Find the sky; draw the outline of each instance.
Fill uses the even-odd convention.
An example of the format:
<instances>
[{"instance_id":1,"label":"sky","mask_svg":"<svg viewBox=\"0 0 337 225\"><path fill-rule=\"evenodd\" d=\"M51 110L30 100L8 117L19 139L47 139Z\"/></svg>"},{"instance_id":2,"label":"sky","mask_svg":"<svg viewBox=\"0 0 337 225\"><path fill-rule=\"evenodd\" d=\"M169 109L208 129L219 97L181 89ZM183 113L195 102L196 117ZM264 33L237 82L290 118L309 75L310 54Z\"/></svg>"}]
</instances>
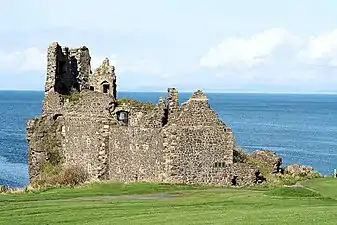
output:
<instances>
[{"instance_id":1,"label":"sky","mask_svg":"<svg viewBox=\"0 0 337 225\"><path fill-rule=\"evenodd\" d=\"M48 45L55 41L63 46L74 47L87 46L90 50L93 71L107 56L116 68L118 91L166 91L168 87L175 87L180 91L193 91L199 89L211 92L325 93L337 93L337 1L333 0L285 0L281 1L259 0L207 0L112 0L78 1L60 0L56 1L46 0L15 0L7 1L1 0L0 15L0 90L43 90L46 72L46 54Z\"/></svg>"}]
</instances>

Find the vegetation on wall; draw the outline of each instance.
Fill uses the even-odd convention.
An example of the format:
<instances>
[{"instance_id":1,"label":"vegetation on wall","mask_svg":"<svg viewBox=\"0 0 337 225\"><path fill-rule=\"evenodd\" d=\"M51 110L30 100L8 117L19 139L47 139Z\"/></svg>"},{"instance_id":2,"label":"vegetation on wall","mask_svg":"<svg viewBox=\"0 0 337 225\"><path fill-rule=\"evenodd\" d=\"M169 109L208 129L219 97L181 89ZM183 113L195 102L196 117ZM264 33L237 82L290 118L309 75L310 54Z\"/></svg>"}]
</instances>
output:
<instances>
[{"instance_id":1,"label":"vegetation on wall","mask_svg":"<svg viewBox=\"0 0 337 225\"><path fill-rule=\"evenodd\" d=\"M68 185L73 186L79 184L83 182L87 179L87 175L85 171L81 168L77 166L63 168L62 144L61 139L61 134L62 121L60 117L56 117L52 118L48 117L43 117L41 121L43 125L41 125L43 135L40 140L43 148L46 154L46 160L41 167L39 176L32 182L32 185L36 187L55 186L66 186Z\"/></svg>"},{"instance_id":2,"label":"vegetation on wall","mask_svg":"<svg viewBox=\"0 0 337 225\"><path fill-rule=\"evenodd\" d=\"M59 138L57 136L60 131L59 132L60 126L59 128L60 125L58 121L52 121L49 117L49 123L51 123L51 125L46 127L46 129L43 136L41 140L44 151L46 151L47 159L52 165L56 165L60 163L62 159L62 157L60 153L61 146L61 142ZM44 120L47 120L48 118L44 118Z\"/></svg>"},{"instance_id":3,"label":"vegetation on wall","mask_svg":"<svg viewBox=\"0 0 337 225\"><path fill-rule=\"evenodd\" d=\"M156 106L157 105L151 102L143 102L130 98L121 98L116 100L117 105L125 105L142 110L148 111L153 110Z\"/></svg>"},{"instance_id":4,"label":"vegetation on wall","mask_svg":"<svg viewBox=\"0 0 337 225\"><path fill-rule=\"evenodd\" d=\"M72 186L72 187L80 184L86 181L88 177L87 173L83 168L79 166L75 166L63 168L61 164L53 165L49 162L45 162L41 170L41 172L38 178L31 183L32 187L39 188L44 187L67 186Z\"/></svg>"},{"instance_id":5,"label":"vegetation on wall","mask_svg":"<svg viewBox=\"0 0 337 225\"><path fill-rule=\"evenodd\" d=\"M75 103L79 102L82 96L81 97L81 93L75 90L72 91L66 94L62 94L61 96L63 100L68 100L70 102Z\"/></svg>"}]
</instances>

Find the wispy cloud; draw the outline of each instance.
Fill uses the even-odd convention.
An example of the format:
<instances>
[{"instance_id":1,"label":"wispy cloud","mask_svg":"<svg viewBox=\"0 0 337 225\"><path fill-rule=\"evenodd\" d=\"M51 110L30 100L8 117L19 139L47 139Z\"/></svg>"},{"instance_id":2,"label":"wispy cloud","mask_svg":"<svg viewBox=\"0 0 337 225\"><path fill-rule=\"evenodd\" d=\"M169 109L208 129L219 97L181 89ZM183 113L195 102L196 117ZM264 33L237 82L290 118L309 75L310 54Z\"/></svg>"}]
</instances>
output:
<instances>
[{"instance_id":1,"label":"wispy cloud","mask_svg":"<svg viewBox=\"0 0 337 225\"><path fill-rule=\"evenodd\" d=\"M300 40L285 29L279 28L274 28L272 29L266 30L261 33L255 34L249 37L230 37L225 39L217 46L211 48L206 55L203 56L200 60L200 65L203 67L217 67L224 66L251 67L262 64L270 57L277 48L283 44L297 44Z\"/></svg>"},{"instance_id":2,"label":"wispy cloud","mask_svg":"<svg viewBox=\"0 0 337 225\"><path fill-rule=\"evenodd\" d=\"M335 29L315 36L311 36L308 41L306 47L298 53L297 58L302 62L310 64L319 65L333 66L337 66L337 29Z\"/></svg>"},{"instance_id":3,"label":"wispy cloud","mask_svg":"<svg viewBox=\"0 0 337 225\"><path fill-rule=\"evenodd\" d=\"M24 50L19 52L20 51L14 52L1 52L0 55L0 71L14 72L18 72L37 71L45 70L46 64L46 53L42 52L38 49L35 47L31 47L29 48Z\"/></svg>"}]
</instances>

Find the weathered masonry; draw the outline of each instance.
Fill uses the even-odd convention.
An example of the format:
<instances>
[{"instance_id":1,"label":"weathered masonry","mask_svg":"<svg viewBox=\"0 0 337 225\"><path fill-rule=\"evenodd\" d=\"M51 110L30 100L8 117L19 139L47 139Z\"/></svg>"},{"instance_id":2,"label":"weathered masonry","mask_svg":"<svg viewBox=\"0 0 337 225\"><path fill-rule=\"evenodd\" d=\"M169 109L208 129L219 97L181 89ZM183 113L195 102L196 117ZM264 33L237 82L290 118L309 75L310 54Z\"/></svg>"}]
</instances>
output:
<instances>
[{"instance_id":1,"label":"weathered masonry","mask_svg":"<svg viewBox=\"0 0 337 225\"><path fill-rule=\"evenodd\" d=\"M27 126L27 138L29 145L29 173L31 181L38 178L45 164L60 165L64 168L76 165L82 167L88 174L91 179L105 179L117 181L144 181L199 184L240 185L256 183L260 172L256 166L234 162L233 153L236 147L232 130L224 124L210 106L207 97L199 90L192 94L189 100L179 105L178 100L178 90L169 87L167 97L159 99L157 104L141 102L131 99L117 99L115 67L110 65L109 60L105 59L100 67L92 73L90 63L89 49L85 46L75 49L63 48L57 43L52 43L48 49L48 59L45 89L45 96L43 103L42 116L28 121Z\"/></svg>"}]
</instances>

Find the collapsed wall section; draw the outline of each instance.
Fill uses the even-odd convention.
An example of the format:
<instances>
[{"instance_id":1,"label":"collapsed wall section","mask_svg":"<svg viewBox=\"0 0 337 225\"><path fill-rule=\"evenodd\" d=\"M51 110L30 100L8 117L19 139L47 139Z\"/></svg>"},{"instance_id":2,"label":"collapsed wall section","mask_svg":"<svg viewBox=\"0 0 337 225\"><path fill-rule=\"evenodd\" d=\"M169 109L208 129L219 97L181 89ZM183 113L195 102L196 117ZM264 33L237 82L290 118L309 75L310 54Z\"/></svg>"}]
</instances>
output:
<instances>
[{"instance_id":1,"label":"collapsed wall section","mask_svg":"<svg viewBox=\"0 0 337 225\"><path fill-rule=\"evenodd\" d=\"M170 182L189 183L206 183L206 178L212 173L214 168L223 168L227 165L233 164L233 150L235 146L234 137L231 130L222 123L214 111L210 108L206 96L200 91L193 94L193 96L178 109L175 116L170 117L175 119L170 120L163 131L164 141L165 166L166 174L166 181Z\"/></svg>"},{"instance_id":2,"label":"collapsed wall section","mask_svg":"<svg viewBox=\"0 0 337 225\"><path fill-rule=\"evenodd\" d=\"M62 132L62 128L64 123L64 118L61 114L57 114L52 116L45 116L39 117L32 119L27 122L26 132L26 136L28 143L28 167L29 177L30 181L34 181L43 171L47 163L53 166L56 166L63 162L64 156L64 151L63 147L64 141L64 136Z\"/></svg>"},{"instance_id":3,"label":"collapsed wall section","mask_svg":"<svg viewBox=\"0 0 337 225\"><path fill-rule=\"evenodd\" d=\"M90 61L91 59L88 48L84 46L80 48L70 49L66 47L61 47L57 42L53 42L48 48L47 57L47 73L45 85L45 92L47 93L53 91L63 94L67 94L73 90L82 91L80 90L89 89L89 77L91 70Z\"/></svg>"}]
</instances>

